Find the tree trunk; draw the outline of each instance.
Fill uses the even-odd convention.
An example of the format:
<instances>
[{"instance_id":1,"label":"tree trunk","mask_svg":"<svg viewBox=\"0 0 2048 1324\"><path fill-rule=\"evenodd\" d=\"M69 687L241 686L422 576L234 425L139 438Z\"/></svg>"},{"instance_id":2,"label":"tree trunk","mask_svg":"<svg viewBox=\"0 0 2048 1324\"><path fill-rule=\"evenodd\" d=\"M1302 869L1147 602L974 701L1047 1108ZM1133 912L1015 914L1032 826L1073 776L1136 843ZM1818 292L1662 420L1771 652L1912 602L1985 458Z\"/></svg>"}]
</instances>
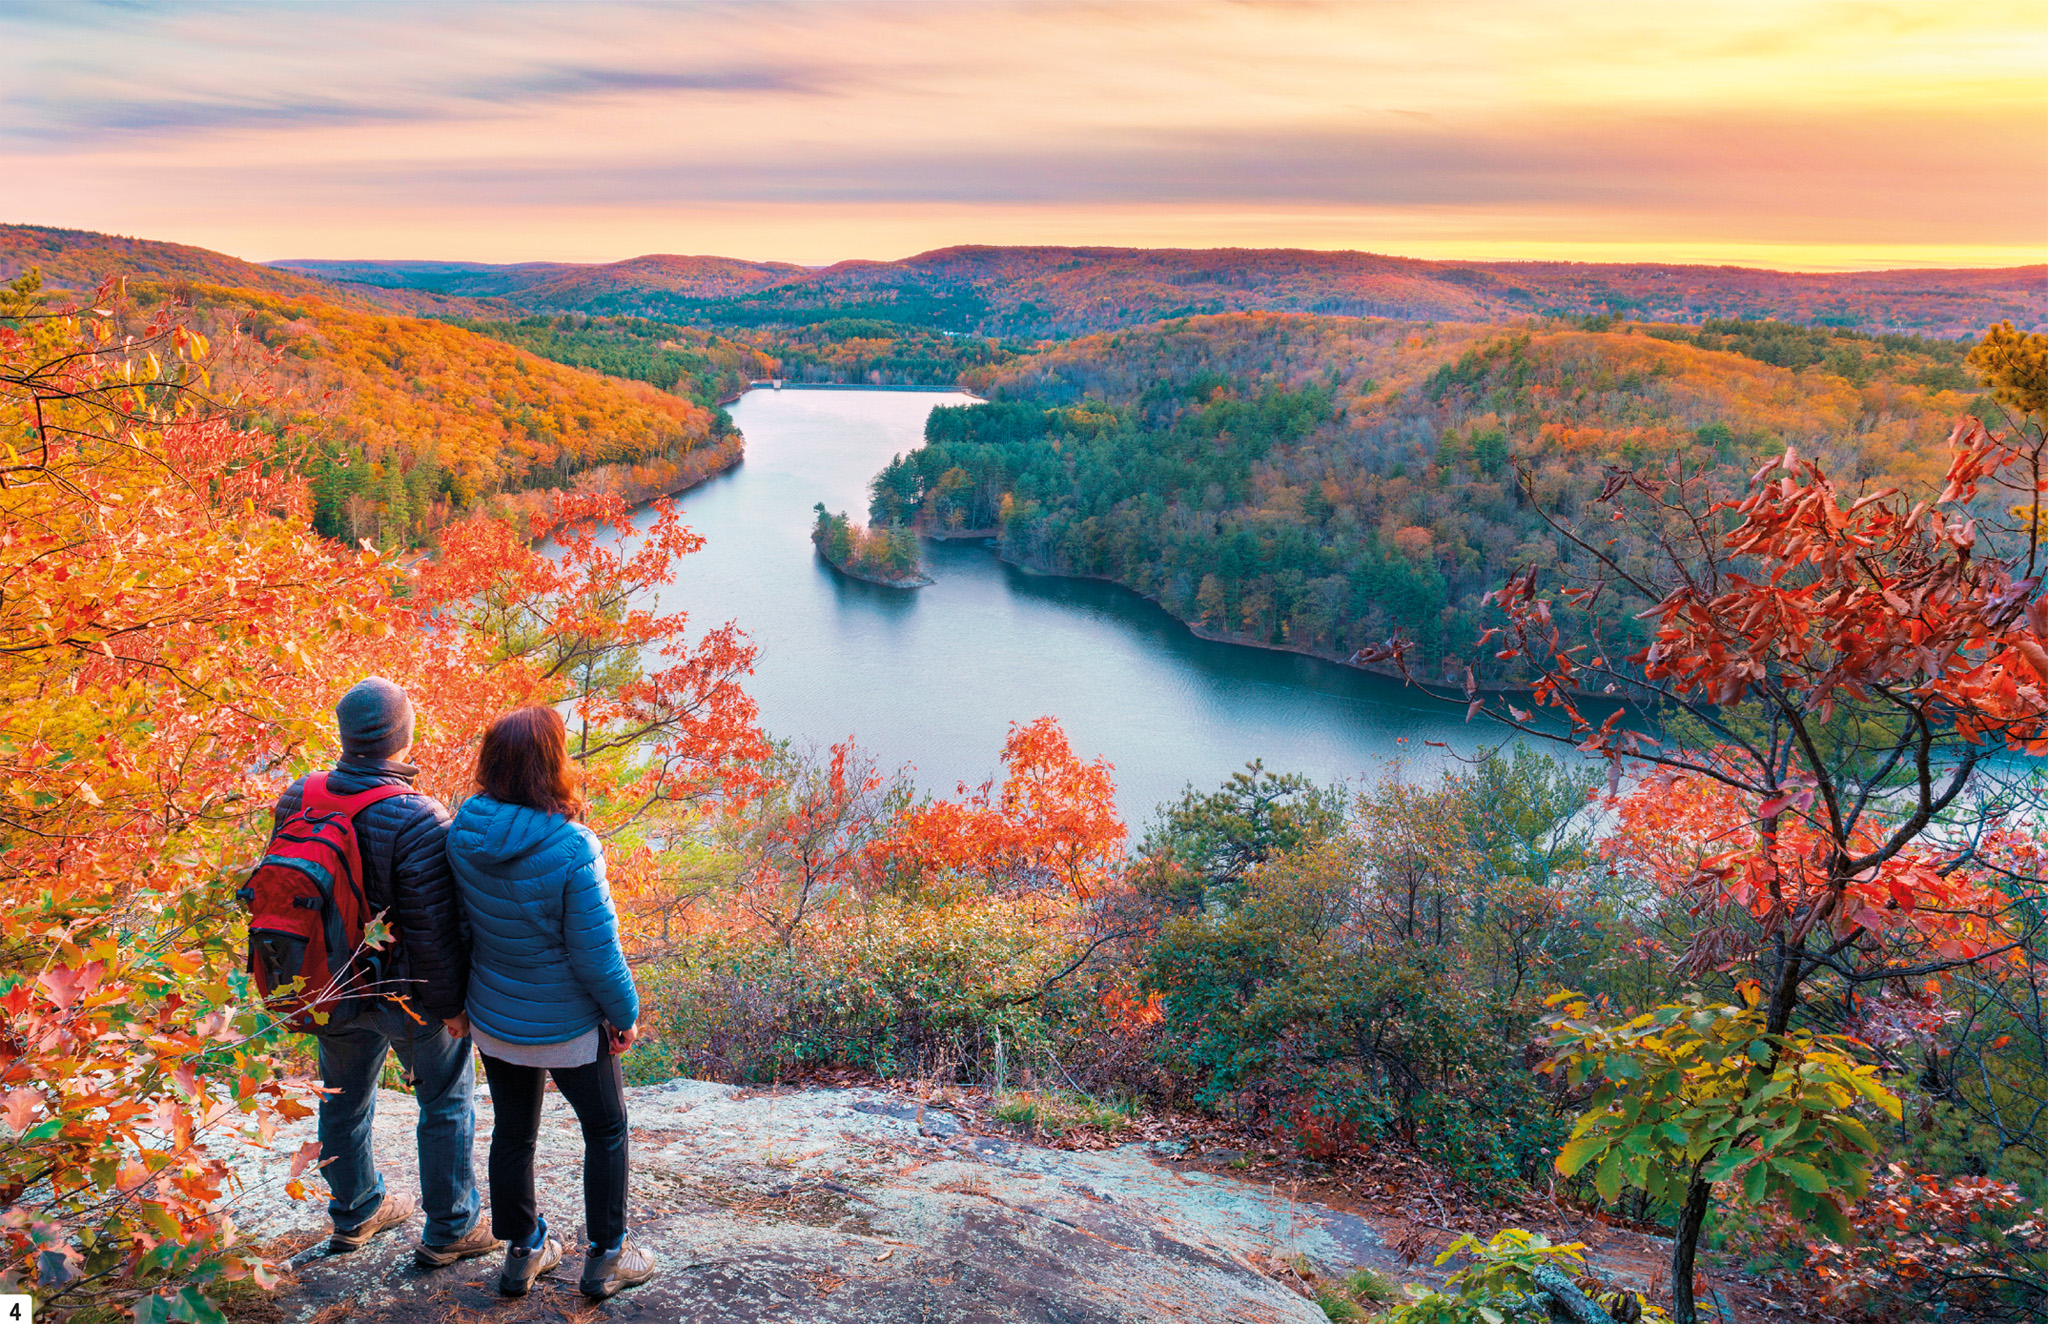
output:
<instances>
[{"instance_id":1,"label":"tree trunk","mask_svg":"<svg viewBox=\"0 0 2048 1324\"><path fill-rule=\"evenodd\" d=\"M1672 1254L1672 1316L1674 1324L1697 1324L1697 1313L1693 1288L1695 1252L1702 1232L1711 1197L1711 1185L1699 1178L1700 1169L1696 1166L1676 1228Z\"/></svg>"},{"instance_id":2,"label":"tree trunk","mask_svg":"<svg viewBox=\"0 0 2048 1324\"><path fill-rule=\"evenodd\" d=\"M1555 1305L1549 1313L1554 1317L1560 1312L1574 1324L1614 1324L1612 1317L1603 1307L1580 1291L1575 1284L1558 1270L1547 1265L1538 1265L1531 1272L1531 1278L1538 1288L1549 1295Z\"/></svg>"},{"instance_id":3,"label":"tree trunk","mask_svg":"<svg viewBox=\"0 0 2048 1324\"><path fill-rule=\"evenodd\" d=\"M1788 1034L1791 1015L1798 1005L1803 969L1804 942L1794 945L1784 944L1781 936L1779 944L1779 965L1775 972L1766 1006L1767 1017L1766 1032L1775 1035Z\"/></svg>"}]
</instances>

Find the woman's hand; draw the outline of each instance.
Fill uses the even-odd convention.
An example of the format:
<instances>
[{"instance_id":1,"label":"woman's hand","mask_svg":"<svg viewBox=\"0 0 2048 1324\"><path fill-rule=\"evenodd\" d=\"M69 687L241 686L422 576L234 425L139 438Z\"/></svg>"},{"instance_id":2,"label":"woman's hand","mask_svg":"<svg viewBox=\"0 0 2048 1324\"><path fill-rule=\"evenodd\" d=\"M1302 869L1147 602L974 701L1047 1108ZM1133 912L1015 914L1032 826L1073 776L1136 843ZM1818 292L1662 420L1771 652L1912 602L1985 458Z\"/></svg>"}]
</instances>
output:
<instances>
[{"instance_id":1,"label":"woman's hand","mask_svg":"<svg viewBox=\"0 0 2048 1324\"><path fill-rule=\"evenodd\" d=\"M471 1031L469 1019L465 1011L456 1014L444 1020L443 1024L450 1034L457 1038L465 1038L470 1036Z\"/></svg>"},{"instance_id":2,"label":"woman's hand","mask_svg":"<svg viewBox=\"0 0 2048 1324\"><path fill-rule=\"evenodd\" d=\"M637 1023L622 1030L614 1028L611 1032L611 1047L614 1055L622 1055L636 1042L639 1035Z\"/></svg>"}]
</instances>

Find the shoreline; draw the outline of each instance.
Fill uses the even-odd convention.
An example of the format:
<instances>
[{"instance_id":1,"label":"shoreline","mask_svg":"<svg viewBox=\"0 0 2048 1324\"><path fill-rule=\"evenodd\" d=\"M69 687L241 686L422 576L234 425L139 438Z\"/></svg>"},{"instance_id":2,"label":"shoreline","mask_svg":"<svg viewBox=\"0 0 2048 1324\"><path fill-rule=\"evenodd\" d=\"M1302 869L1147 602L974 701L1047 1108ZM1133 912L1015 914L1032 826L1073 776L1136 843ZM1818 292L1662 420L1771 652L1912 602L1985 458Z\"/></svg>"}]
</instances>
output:
<instances>
[{"instance_id":1,"label":"shoreline","mask_svg":"<svg viewBox=\"0 0 2048 1324\"><path fill-rule=\"evenodd\" d=\"M677 487L624 497L636 514L655 501L677 499L720 478L729 476L744 465L746 456L746 442L743 432L734 431L740 442L729 461L720 467L704 473ZM519 494L574 494L577 490L573 485L548 488L525 489ZM514 508L495 513L508 517L518 516L520 501L506 504ZM530 539L529 545L537 546L547 538ZM498 494L502 497L514 494ZM599 472L595 469L584 472Z\"/></svg>"},{"instance_id":2,"label":"shoreline","mask_svg":"<svg viewBox=\"0 0 2048 1324\"><path fill-rule=\"evenodd\" d=\"M1330 651L1291 644L1266 643L1233 635L1181 618L1156 597L1108 575L1058 572L1031 565L1005 555L999 543L991 551L998 561L1021 572L1051 579L1074 579L1108 584L1153 605L1172 621L1198 639L1231 646L1303 656L1365 674L1402 682L1434 698L1443 698L1448 702L1461 702L1455 695L1463 692L1463 675L1426 681L1385 666L1361 664ZM1479 682L1476 687L1477 694L1508 695L1530 694L1530 687ZM1618 702L1614 696L1575 691L1573 697L1604 702ZM1456 692L1450 697L1437 695L1425 686L1441 685Z\"/></svg>"},{"instance_id":3,"label":"shoreline","mask_svg":"<svg viewBox=\"0 0 2048 1324\"><path fill-rule=\"evenodd\" d=\"M932 577L922 574L910 579L889 579L834 562L821 548L814 548L817 558L836 572L849 578L887 588L911 590L928 586L936 582Z\"/></svg>"},{"instance_id":4,"label":"shoreline","mask_svg":"<svg viewBox=\"0 0 2048 1324\"><path fill-rule=\"evenodd\" d=\"M966 395L978 402L986 402L986 398L955 384L880 385L865 383L803 382L786 379L763 379L749 382L743 395L752 390L784 391L799 390L877 391L892 392L950 393Z\"/></svg>"},{"instance_id":5,"label":"shoreline","mask_svg":"<svg viewBox=\"0 0 2048 1324\"><path fill-rule=\"evenodd\" d=\"M796 382L784 379L779 386L771 379L749 382L739 391L716 400L717 406L722 408L738 402L746 395L756 390L773 392L782 391L818 390L942 393L952 393L966 396L978 403L986 403L988 399L962 386L925 384L911 385L878 385L862 383Z\"/></svg>"},{"instance_id":6,"label":"shoreline","mask_svg":"<svg viewBox=\"0 0 2048 1324\"><path fill-rule=\"evenodd\" d=\"M964 541L976 539L992 543L990 550L998 562L1024 573L1052 579L1069 579L1106 583L1149 603L1189 633L1206 641L1272 652L1285 652L1343 666L1349 669L1421 686L1411 677L1393 669L1356 663L1331 651L1291 644L1265 643L1221 631L1181 617L1156 597L1110 575L1054 571L1008 556L1001 545L999 528L938 532L919 529L919 536L939 541ZM1526 692L1526 688L1480 685L1480 692L1509 693ZM1462 676L1444 682L1462 687Z\"/></svg>"}]
</instances>

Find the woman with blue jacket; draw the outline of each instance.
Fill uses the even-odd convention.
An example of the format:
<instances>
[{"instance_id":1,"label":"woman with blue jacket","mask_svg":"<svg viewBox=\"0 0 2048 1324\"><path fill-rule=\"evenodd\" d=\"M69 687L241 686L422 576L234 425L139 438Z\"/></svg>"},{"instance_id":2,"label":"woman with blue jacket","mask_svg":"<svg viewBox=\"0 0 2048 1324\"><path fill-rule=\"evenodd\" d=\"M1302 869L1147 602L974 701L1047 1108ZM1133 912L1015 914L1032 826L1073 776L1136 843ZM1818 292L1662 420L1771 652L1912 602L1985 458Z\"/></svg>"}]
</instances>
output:
<instances>
[{"instance_id":1,"label":"woman with blue jacket","mask_svg":"<svg viewBox=\"0 0 2048 1324\"><path fill-rule=\"evenodd\" d=\"M637 1037L638 994L621 948L599 840L579 822L584 807L562 717L553 709L534 705L500 717L485 734L479 754L475 795L462 804L448 836L448 851L473 940L466 1012L482 1056L496 1118L489 1159L492 1232L509 1246L498 1289L507 1296L525 1295L535 1278L559 1265L563 1241L549 1232L536 1204L534 1158L546 1075L551 1075L581 1123L585 1144L585 1206L590 1243L580 1284L583 1293L602 1299L653 1276L653 1258L625 1241L629 1130L619 1056Z\"/></svg>"}]
</instances>

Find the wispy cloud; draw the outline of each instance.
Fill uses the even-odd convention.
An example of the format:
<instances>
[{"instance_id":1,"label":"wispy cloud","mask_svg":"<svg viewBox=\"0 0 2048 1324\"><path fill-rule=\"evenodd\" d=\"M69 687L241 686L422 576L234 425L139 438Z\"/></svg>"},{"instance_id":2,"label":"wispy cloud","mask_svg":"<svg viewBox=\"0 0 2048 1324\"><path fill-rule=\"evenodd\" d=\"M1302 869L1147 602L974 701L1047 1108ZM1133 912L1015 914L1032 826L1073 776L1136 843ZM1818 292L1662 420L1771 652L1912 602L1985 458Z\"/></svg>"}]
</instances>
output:
<instances>
[{"instance_id":1,"label":"wispy cloud","mask_svg":"<svg viewBox=\"0 0 2048 1324\"><path fill-rule=\"evenodd\" d=\"M76 108L57 122L17 129L23 136L72 143L105 135L142 135L156 138L186 134L257 127L278 130L309 126L412 124L428 118L443 118L419 108L320 100L290 99L185 100L170 99L94 103Z\"/></svg>"},{"instance_id":2,"label":"wispy cloud","mask_svg":"<svg viewBox=\"0 0 2048 1324\"><path fill-rule=\"evenodd\" d=\"M237 90L215 96L168 89L150 97L49 96L9 98L16 113L0 139L69 146L116 145L120 139L142 136L165 139L250 130L285 132L304 127L362 127L459 122L513 107L529 113L547 106L578 101L663 94L667 97L712 96L822 97L841 90L833 77L813 66L751 66L730 68L532 67L453 85L405 85L368 88L355 95L311 96L280 91L260 95Z\"/></svg>"},{"instance_id":3,"label":"wispy cloud","mask_svg":"<svg viewBox=\"0 0 2048 1324\"><path fill-rule=\"evenodd\" d=\"M305 127L358 127L443 123L471 118L483 108L514 106L528 109L554 102L648 93L760 94L814 97L830 94L831 81L808 69L753 68L720 70L656 70L617 68L535 69L440 93L415 93L397 101L381 97L329 98L236 96L205 98L170 95L149 99L47 102L11 132L23 140L74 146L126 136L165 138L254 129L277 133Z\"/></svg>"},{"instance_id":4,"label":"wispy cloud","mask_svg":"<svg viewBox=\"0 0 2048 1324\"><path fill-rule=\"evenodd\" d=\"M551 68L506 77L486 85L468 89L462 95L471 100L497 102L542 100L652 92L768 93L777 95L818 96L834 91L835 80L816 66L756 67L669 70L611 67Z\"/></svg>"}]
</instances>

